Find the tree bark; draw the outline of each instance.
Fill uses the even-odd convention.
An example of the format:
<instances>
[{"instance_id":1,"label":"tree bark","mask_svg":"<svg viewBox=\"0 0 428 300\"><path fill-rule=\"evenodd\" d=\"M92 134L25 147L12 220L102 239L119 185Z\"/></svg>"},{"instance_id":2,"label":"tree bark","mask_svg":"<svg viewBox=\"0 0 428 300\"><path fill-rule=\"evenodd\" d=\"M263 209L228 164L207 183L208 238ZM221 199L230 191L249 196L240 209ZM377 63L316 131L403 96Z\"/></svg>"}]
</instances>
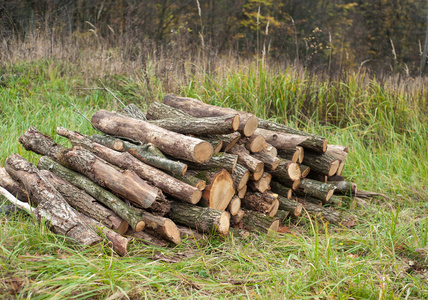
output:
<instances>
[{"instance_id":1,"label":"tree bark","mask_svg":"<svg viewBox=\"0 0 428 300\"><path fill-rule=\"evenodd\" d=\"M25 202L29 202L29 196L27 192L23 186L18 182L15 180L7 173L5 168L0 168L0 186L4 188L9 192L15 197L21 201Z\"/></svg>"},{"instance_id":2,"label":"tree bark","mask_svg":"<svg viewBox=\"0 0 428 300\"><path fill-rule=\"evenodd\" d=\"M35 217L40 221L44 218L48 220L51 230L56 233L65 236L78 243L84 245L93 245L98 243L102 240L98 235L87 226L83 222L61 195L51 184L40 175L39 171L35 166L18 155L15 154L8 157L6 161L5 168L12 178L22 183L30 195L30 198L38 204L34 212Z\"/></svg>"},{"instance_id":3,"label":"tree bark","mask_svg":"<svg viewBox=\"0 0 428 300\"><path fill-rule=\"evenodd\" d=\"M238 155L238 163L242 164L244 166L250 171L256 173L260 172L263 170L264 166L263 162L253 157L249 154L249 152L244 146L235 144L230 150L229 148L228 152L233 154Z\"/></svg>"},{"instance_id":4,"label":"tree bark","mask_svg":"<svg viewBox=\"0 0 428 300\"><path fill-rule=\"evenodd\" d=\"M240 209L235 215L231 215L230 222L231 226L234 226L239 224L242 220L245 214L244 210Z\"/></svg>"},{"instance_id":5,"label":"tree bark","mask_svg":"<svg viewBox=\"0 0 428 300\"><path fill-rule=\"evenodd\" d=\"M275 147L268 143L266 143L266 146L264 150L262 151L265 153L273 157L277 157L278 155L278 151Z\"/></svg>"},{"instance_id":6,"label":"tree bark","mask_svg":"<svg viewBox=\"0 0 428 300\"><path fill-rule=\"evenodd\" d=\"M276 170L280 162L280 160L278 157L274 157L266 153L268 152L264 151L259 151L261 152L251 154L253 157L263 162L264 163L264 167L268 170Z\"/></svg>"},{"instance_id":7,"label":"tree bark","mask_svg":"<svg viewBox=\"0 0 428 300\"><path fill-rule=\"evenodd\" d=\"M312 170L307 174L307 176L305 178L314 180L327 183L328 177L328 176L324 174L319 173Z\"/></svg>"},{"instance_id":8,"label":"tree bark","mask_svg":"<svg viewBox=\"0 0 428 300\"><path fill-rule=\"evenodd\" d=\"M328 147L326 153L338 159L340 162L338 169L336 173L337 175L341 175L343 171L348 152L348 148L347 146L337 145L328 145Z\"/></svg>"},{"instance_id":9,"label":"tree bark","mask_svg":"<svg viewBox=\"0 0 428 300\"><path fill-rule=\"evenodd\" d=\"M277 232L279 228L280 223L280 219L275 217L270 217L258 212L246 210L244 210L245 213L242 220L246 230L254 232L267 233L271 231Z\"/></svg>"},{"instance_id":10,"label":"tree bark","mask_svg":"<svg viewBox=\"0 0 428 300\"><path fill-rule=\"evenodd\" d=\"M238 111L228 108L224 108L207 104L199 100L190 98L180 97L171 94L165 96L162 102L167 105L181 110L195 117L199 118L204 117L221 116L233 114L237 114L240 116L240 120L239 131L246 136L251 136L254 132L258 125L258 118L252 114L246 112Z\"/></svg>"},{"instance_id":11,"label":"tree bark","mask_svg":"<svg viewBox=\"0 0 428 300\"><path fill-rule=\"evenodd\" d=\"M155 168L144 163L128 153L115 151L100 144L94 142L79 133L70 131L62 127L58 127L57 132L59 135L67 137L73 145L80 145L106 161L123 169L134 171L139 177L152 183L156 187L160 189L164 192L182 201L194 204L198 203L201 198L202 194L197 188L178 180L175 178Z\"/></svg>"},{"instance_id":12,"label":"tree bark","mask_svg":"<svg viewBox=\"0 0 428 300\"><path fill-rule=\"evenodd\" d=\"M150 233L146 231L141 231L139 232L129 232L130 236L147 245L153 245L161 247L165 247L169 246L169 243L165 240L160 237L157 236L151 232Z\"/></svg>"},{"instance_id":13,"label":"tree bark","mask_svg":"<svg viewBox=\"0 0 428 300\"><path fill-rule=\"evenodd\" d=\"M202 163L196 164L198 163L189 163L190 168L198 170L208 170L218 168L222 168L226 169L229 173L233 173L236 165L238 161L238 156L233 154L230 154L222 152L223 153L214 154L208 162Z\"/></svg>"},{"instance_id":14,"label":"tree bark","mask_svg":"<svg viewBox=\"0 0 428 300\"><path fill-rule=\"evenodd\" d=\"M304 152L303 147L297 146L295 147L290 149L284 150L279 150L278 156L283 159L288 160L290 160L296 163L301 163L303 160L304 156Z\"/></svg>"},{"instance_id":15,"label":"tree bark","mask_svg":"<svg viewBox=\"0 0 428 300\"><path fill-rule=\"evenodd\" d=\"M333 195L334 191L334 185L305 178L306 179L302 179L300 184L297 190L296 189L296 194L300 196L308 196L313 197L320 200L324 203L328 202L331 196Z\"/></svg>"},{"instance_id":16,"label":"tree bark","mask_svg":"<svg viewBox=\"0 0 428 300\"><path fill-rule=\"evenodd\" d=\"M331 176L336 174L338 168L340 163L341 162L334 157L325 153L324 154L320 154L312 152L306 151L303 161L303 164L311 167L311 170L324 175Z\"/></svg>"},{"instance_id":17,"label":"tree bark","mask_svg":"<svg viewBox=\"0 0 428 300\"><path fill-rule=\"evenodd\" d=\"M312 134L291 128L284 125L265 120L259 119L259 123L258 127L264 129L270 130L278 132L282 132L297 135L307 136L308 138L298 145L317 153L324 153L327 149L327 142L325 138Z\"/></svg>"},{"instance_id":18,"label":"tree bark","mask_svg":"<svg viewBox=\"0 0 428 300\"><path fill-rule=\"evenodd\" d=\"M265 137L266 142L270 144L279 150L286 150L294 148L309 138L301 135L290 134L288 133L273 131L259 128L255 130L255 134Z\"/></svg>"},{"instance_id":19,"label":"tree bark","mask_svg":"<svg viewBox=\"0 0 428 300\"><path fill-rule=\"evenodd\" d=\"M276 199L272 194L268 193L267 192L262 194L257 192L249 192L247 191L246 195L244 197L241 201L241 204L244 208L260 212L261 213L268 215L272 210L274 203Z\"/></svg>"},{"instance_id":20,"label":"tree bark","mask_svg":"<svg viewBox=\"0 0 428 300\"><path fill-rule=\"evenodd\" d=\"M340 214L332 209L317 205L312 203L307 202L303 204L304 208L310 215L314 216L317 220L325 222L326 221L329 223L336 225L340 225L342 219Z\"/></svg>"},{"instance_id":21,"label":"tree bark","mask_svg":"<svg viewBox=\"0 0 428 300\"><path fill-rule=\"evenodd\" d=\"M328 181L328 183L333 185L334 187L334 193L337 194L343 195L350 196L357 194L357 184L351 182L343 181Z\"/></svg>"},{"instance_id":22,"label":"tree bark","mask_svg":"<svg viewBox=\"0 0 428 300\"><path fill-rule=\"evenodd\" d=\"M146 116L148 120L156 120L170 118L184 119L189 118L194 118L193 116L181 110L165 104L158 102L152 102L147 109Z\"/></svg>"},{"instance_id":23,"label":"tree bark","mask_svg":"<svg viewBox=\"0 0 428 300\"><path fill-rule=\"evenodd\" d=\"M199 172L198 171L192 170L190 170L184 175L171 174L173 177L177 179L194 187L195 187L201 191L203 191L204 190L206 186L206 182L203 180L194 176L195 175Z\"/></svg>"},{"instance_id":24,"label":"tree bark","mask_svg":"<svg viewBox=\"0 0 428 300\"><path fill-rule=\"evenodd\" d=\"M112 229L122 234L125 234L129 227L128 223L121 218L114 212L100 204L91 196L62 178L47 170L41 170L40 173L44 178L48 180L70 205L78 211L98 222L100 222L108 228Z\"/></svg>"},{"instance_id":25,"label":"tree bark","mask_svg":"<svg viewBox=\"0 0 428 300\"><path fill-rule=\"evenodd\" d=\"M120 140L110 136L92 135L90 139L97 143L105 146L117 151L127 151L140 160L145 163L161 170L167 171L175 174L179 174L184 175L187 170L187 165L181 162L171 160L167 158L156 148L153 145L149 144L136 145L132 143L125 141Z\"/></svg>"},{"instance_id":26,"label":"tree bark","mask_svg":"<svg viewBox=\"0 0 428 300\"><path fill-rule=\"evenodd\" d=\"M254 191L259 191L257 192L263 193L268 190L270 190L270 184L272 177L272 175L268 173L265 172L261 178L257 181L250 181L248 182L248 186Z\"/></svg>"},{"instance_id":27,"label":"tree bark","mask_svg":"<svg viewBox=\"0 0 428 300\"><path fill-rule=\"evenodd\" d=\"M307 177L311 170L312 169L308 166L300 164L299 166L301 171L301 178L303 178Z\"/></svg>"},{"instance_id":28,"label":"tree bark","mask_svg":"<svg viewBox=\"0 0 428 300\"><path fill-rule=\"evenodd\" d=\"M263 150L266 146L266 141L264 137L256 134L253 134L252 136L241 139L242 144L244 144L247 150L251 152L252 153L257 153Z\"/></svg>"},{"instance_id":29,"label":"tree bark","mask_svg":"<svg viewBox=\"0 0 428 300\"><path fill-rule=\"evenodd\" d=\"M126 137L147 143L151 143L157 147L163 152L174 157L196 162L204 162L210 159L213 153L213 148L208 142L204 141L167 130L151 124L147 122L118 115L101 109L92 116L92 124L99 130L108 134Z\"/></svg>"},{"instance_id":30,"label":"tree bark","mask_svg":"<svg viewBox=\"0 0 428 300\"><path fill-rule=\"evenodd\" d=\"M179 230L181 239L196 240L194 241L203 240L205 237L205 235L197 231L185 226L177 225L177 227Z\"/></svg>"},{"instance_id":31,"label":"tree bark","mask_svg":"<svg viewBox=\"0 0 428 300\"><path fill-rule=\"evenodd\" d=\"M279 205L279 210L286 211L287 211L292 215L296 217L301 215L303 207L304 206L300 203L292 199L288 199L285 197L279 195L278 197Z\"/></svg>"},{"instance_id":32,"label":"tree bark","mask_svg":"<svg viewBox=\"0 0 428 300\"><path fill-rule=\"evenodd\" d=\"M228 212L210 208L208 207L203 207L187 204L185 203L173 202L169 216L173 221L179 224L185 225L204 233L211 233L216 231L222 236L227 236L229 231L230 223L230 215Z\"/></svg>"},{"instance_id":33,"label":"tree bark","mask_svg":"<svg viewBox=\"0 0 428 300\"><path fill-rule=\"evenodd\" d=\"M275 180L280 181L280 182L290 180L294 181L300 179L301 175L300 166L296 163L291 162L293 161L282 160L281 161L278 167L274 170L269 171L272 175Z\"/></svg>"},{"instance_id":34,"label":"tree bark","mask_svg":"<svg viewBox=\"0 0 428 300\"><path fill-rule=\"evenodd\" d=\"M290 213L289 211L282 210L278 210L276 217L280 219L281 224L285 223L286 219L289 217Z\"/></svg>"},{"instance_id":35,"label":"tree bark","mask_svg":"<svg viewBox=\"0 0 428 300\"><path fill-rule=\"evenodd\" d=\"M209 142L213 145L218 143L221 142L221 150L219 151L226 152L238 142L241 138L241 134L238 132L234 132L234 133L223 135L202 136L200 138Z\"/></svg>"},{"instance_id":36,"label":"tree bark","mask_svg":"<svg viewBox=\"0 0 428 300\"><path fill-rule=\"evenodd\" d=\"M141 211L142 213L142 218L146 224L146 228L150 229L164 239L173 243L178 246L181 240L179 231L175 223L171 220L167 218L156 216L145 211Z\"/></svg>"},{"instance_id":37,"label":"tree bark","mask_svg":"<svg viewBox=\"0 0 428 300\"><path fill-rule=\"evenodd\" d=\"M222 169L218 171L205 171L201 172L196 176L204 179L207 183L206 187L202 193L202 198L200 204L207 207L220 210L225 210L232 198L235 193L235 190L233 184L233 180L231 176L225 169Z\"/></svg>"},{"instance_id":38,"label":"tree bark","mask_svg":"<svg viewBox=\"0 0 428 300\"><path fill-rule=\"evenodd\" d=\"M145 225L140 212L124 203L124 202L113 194L93 182L86 177L80 174L70 170L49 158L45 156L40 158L38 164L38 168L50 171L61 178L81 189L102 203L113 211L126 222L136 231L140 231L144 229Z\"/></svg>"},{"instance_id":39,"label":"tree bark","mask_svg":"<svg viewBox=\"0 0 428 300\"><path fill-rule=\"evenodd\" d=\"M129 117L146 121L147 119L143 111L134 104L132 103L123 108L121 114L122 114Z\"/></svg>"},{"instance_id":40,"label":"tree bark","mask_svg":"<svg viewBox=\"0 0 428 300\"><path fill-rule=\"evenodd\" d=\"M271 181L271 184L270 182L272 192L276 193L277 194L288 199L291 199L292 195L292 189L281 184L275 181Z\"/></svg>"}]
</instances>

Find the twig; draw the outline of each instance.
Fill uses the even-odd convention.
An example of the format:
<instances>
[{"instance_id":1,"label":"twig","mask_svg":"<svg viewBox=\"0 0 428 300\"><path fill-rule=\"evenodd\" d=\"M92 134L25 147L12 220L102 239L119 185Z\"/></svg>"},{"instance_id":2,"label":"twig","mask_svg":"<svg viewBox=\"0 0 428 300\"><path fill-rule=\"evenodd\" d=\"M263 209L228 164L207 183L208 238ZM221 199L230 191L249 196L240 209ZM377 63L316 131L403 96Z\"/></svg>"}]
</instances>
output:
<instances>
[{"instance_id":1,"label":"twig","mask_svg":"<svg viewBox=\"0 0 428 300\"><path fill-rule=\"evenodd\" d=\"M23 202L19 200L15 197L12 194L2 187L0 187L0 194L4 196L9 201L15 205L19 208L25 210L28 214L32 215L34 209L27 203Z\"/></svg>"},{"instance_id":2,"label":"twig","mask_svg":"<svg viewBox=\"0 0 428 300\"><path fill-rule=\"evenodd\" d=\"M124 106L126 105L111 91L107 88L101 80L99 80L102 85L106 91L110 93L112 96Z\"/></svg>"}]
</instances>

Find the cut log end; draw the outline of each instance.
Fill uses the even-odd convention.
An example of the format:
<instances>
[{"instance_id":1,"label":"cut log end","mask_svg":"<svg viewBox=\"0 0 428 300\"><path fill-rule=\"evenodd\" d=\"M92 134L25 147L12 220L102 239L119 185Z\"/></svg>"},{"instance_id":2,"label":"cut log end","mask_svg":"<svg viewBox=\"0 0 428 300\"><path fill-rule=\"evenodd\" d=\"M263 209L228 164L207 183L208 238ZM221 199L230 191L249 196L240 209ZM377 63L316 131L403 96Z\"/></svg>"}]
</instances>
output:
<instances>
[{"instance_id":1,"label":"cut log end","mask_svg":"<svg viewBox=\"0 0 428 300\"><path fill-rule=\"evenodd\" d=\"M337 171L339 167L340 163L340 161L338 160L336 160L332 162L330 168L329 173L328 171L328 176L333 176Z\"/></svg>"},{"instance_id":2,"label":"cut log end","mask_svg":"<svg viewBox=\"0 0 428 300\"><path fill-rule=\"evenodd\" d=\"M223 141L217 141L217 142L214 146L214 142L212 145L213 145L213 152L215 153L219 153L221 150L223 146Z\"/></svg>"},{"instance_id":3,"label":"cut log end","mask_svg":"<svg viewBox=\"0 0 428 300\"><path fill-rule=\"evenodd\" d=\"M324 154L327 150L328 144L327 145L327 141L325 138L322 143L322 150Z\"/></svg>"},{"instance_id":4,"label":"cut log end","mask_svg":"<svg viewBox=\"0 0 428 300\"><path fill-rule=\"evenodd\" d=\"M129 227L129 224L125 221L122 220L122 221L117 228L111 228L122 234L124 234L128 231Z\"/></svg>"},{"instance_id":5,"label":"cut log end","mask_svg":"<svg viewBox=\"0 0 428 300\"><path fill-rule=\"evenodd\" d=\"M165 219L165 235L169 238L167 239L176 245L180 244L181 240L180 236L180 232L176 225L173 221L169 219Z\"/></svg>"},{"instance_id":6,"label":"cut log end","mask_svg":"<svg viewBox=\"0 0 428 300\"><path fill-rule=\"evenodd\" d=\"M279 218L278 220L274 220L271 225L268 229L269 230L276 232L279 230L280 222Z\"/></svg>"},{"instance_id":7,"label":"cut log end","mask_svg":"<svg viewBox=\"0 0 428 300\"><path fill-rule=\"evenodd\" d=\"M219 224L217 229L218 233L222 236L227 236L229 232L230 226L230 215L228 212L224 211L220 216Z\"/></svg>"},{"instance_id":8,"label":"cut log end","mask_svg":"<svg viewBox=\"0 0 428 300\"><path fill-rule=\"evenodd\" d=\"M235 192L232 179L229 173L225 170L216 176L212 185L212 186L216 188L211 188L210 193L211 193L210 198L214 200L211 207L212 208L220 210L225 210L227 207Z\"/></svg>"},{"instance_id":9,"label":"cut log end","mask_svg":"<svg viewBox=\"0 0 428 300\"><path fill-rule=\"evenodd\" d=\"M301 181L300 178L298 179L294 181L293 180L292 186L292 190L297 190L297 189L300 185Z\"/></svg>"},{"instance_id":10,"label":"cut log end","mask_svg":"<svg viewBox=\"0 0 428 300\"><path fill-rule=\"evenodd\" d=\"M257 181L261 179L264 173L264 168L261 168L260 170L253 173L252 174L252 179L255 181Z\"/></svg>"},{"instance_id":11,"label":"cut log end","mask_svg":"<svg viewBox=\"0 0 428 300\"><path fill-rule=\"evenodd\" d=\"M197 187L196 186L197 190L195 190L191 196L190 201L191 199L190 203L193 204L197 204L200 200L202 196L202 191ZM203 180L202 182L204 182Z\"/></svg>"},{"instance_id":12,"label":"cut log end","mask_svg":"<svg viewBox=\"0 0 428 300\"><path fill-rule=\"evenodd\" d=\"M194 153L194 157L196 161L200 163L207 162L212 156L214 152L214 150L211 144L207 142L204 141L195 146Z\"/></svg>"},{"instance_id":13,"label":"cut log end","mask_svg":"<svg viewBox=\"0 0 428 300\"><path fill-rule=\"evenodd\" d=\"M258 126L258 118L255 116L250 116L244 126L242 132L245 136L249 137L250 136L254 133Z\"/></svg>"},{"instance_id":14,"label":"cut log end","mask_svg":"<svg viewBox=\"0 0 428 300\"><path fill-rule=\"evenodd\" d=\"M137 222L135 226L135 232L139 232L143 230L144 229L146 224L145 223L145 222L141 220Z\"/></svg>"},{"instance_id":15,"label":"cut log end","mask_svg":"<svg viewBox=\"0 0 428 300\"><path fill-rule=\"evenodd\" d=\"M342 174L345 164L344 160L342 163L341 161L337 170L336 175L342 175Z\"/></svg>"},{"instance_id":16,"label":"cut log end","mask_svg":"<svg viewBox=\"0 0 428 300\"><path fill-rule=\"evenodd\" d=\"M228 211L229 211L231 215L236 215L239 211L241 207L241 198L240 200L239 196L235 196L230 202L230 203L228 207Z\"/></svg>"},{"instance_id":17,"label":"cut log end","mask_svg":"<svg viewBox=\"0 0 428 300\"><path fill-rule=\"evenodd\" d=\"M248 171L246 171L239 182L237 188L238 191L240 191L246 186L248 181L249 181L250 176L250 172Z\"/></svg>"},{"instance_id":18,"label":"cut log end","mask_svg":"<svg viewBox=\"0 0 428 300\"><path fill-rule=\"evenodd\" d=\"M303 210L303 204L301 203L299 203L294 210L294 213L293 213L295 217L297 217L301 215Z\"/></svg>"},{"instance_id":19,"label":"cut log end","mask_svg":"<svg viewBox=\"0 0 428 300\"><path fill-rule=\"evenodd\" d=\"M326 198L326 202L328 202L331 197L332 197L334 193L334 189L330 190L327 192Z\"/></svg>"},{"instance_id":20,"label":"cut log end","mask_svg":"<svg viewBox=\"0 0 428 300\"><path fill-rule=\"evenodd\" d=\"M303 161L304 157L304 148L300 146L295 147L299 150L299 154L298 163L300 163L300 165Z\"/></svg>"},{"instance_id":21,"label":"cut log end","mask_svg":"<svg viewBox=\"0 0 428 300\"><path fill-rule=\"evenodd\" d=\"M270 212L269 211L268 216L274 217L277 213L279 208L280 203L279 200L277 200L273 202Z\"/></svg>"},{"instance_id":22,"label":"cut log end","mask_svg":"<svg viewBox=\"0 0 428 300\"><path fill-rule=\"evenodd\" d=\"M236 131L239 129L240 119L239 115L235 115L232 122L232 128L235 132Z\"/></svg>"},{"instance_id":23,"label":"cut log end","mask_svg":"<svg viewBox=\"0 0 428 300\"><path fill-rule=\"evenodd\" d=\"M296 163L291 163L288 169L289 178L292 180L297 180L301 178L301 171L299 165Z\"/></svg>"}]
</instances>

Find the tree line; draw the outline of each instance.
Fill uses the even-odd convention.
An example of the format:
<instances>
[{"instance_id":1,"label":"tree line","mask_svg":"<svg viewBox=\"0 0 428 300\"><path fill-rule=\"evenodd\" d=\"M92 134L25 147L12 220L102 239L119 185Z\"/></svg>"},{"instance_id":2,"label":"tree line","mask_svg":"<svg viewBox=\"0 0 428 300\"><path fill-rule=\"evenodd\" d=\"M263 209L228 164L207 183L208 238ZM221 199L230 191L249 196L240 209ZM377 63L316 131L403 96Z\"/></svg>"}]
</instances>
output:
<instances>
[{"instance_id":1,"label":"tree line","mask_svg":"<svg viewBox=\"0 0 428 300\"><path fill-rule=\"evenodd\" d=\"M0 5L0 25L2 39L24 39L27 34L42 33L57 37L75 37L89 33L101 39L110 46L131 45L148 41L159 46L172 46L176 40L184 41L189 49L199 49L216 54L233 52L245 56L253 56L274 61L298 62L306 66L330 71L366 68L382 72L419 73L425 69L425 62L422 58L424 52L427 29L427 2L423 0L287 0L149 0L145 1L131 0L9 0Z\"/></svg>"}]
</instances>

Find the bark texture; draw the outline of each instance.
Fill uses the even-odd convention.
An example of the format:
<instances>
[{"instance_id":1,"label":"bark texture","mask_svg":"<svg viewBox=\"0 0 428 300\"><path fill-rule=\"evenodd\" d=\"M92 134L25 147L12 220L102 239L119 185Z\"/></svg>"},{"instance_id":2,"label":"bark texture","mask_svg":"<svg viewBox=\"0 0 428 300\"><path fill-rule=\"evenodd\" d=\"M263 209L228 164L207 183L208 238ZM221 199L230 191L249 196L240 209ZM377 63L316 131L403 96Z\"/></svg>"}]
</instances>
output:
<instances>
[{"instance_id":1,"label":"bark texture","mask_svg":"<svg viewBox=\"0 0 428 300\"><path fill-rule=\"evenodd\" d=\"M244 166L250 171L255 173L260 172L264 169L264 165L263 162L257 159L250 155L248 150L242 145L235 144L232 148L227 151L230 151L228 152L233 154L238 155L238 162Z\"/></svg>"},{"instance_id":2,"label":"bark texture","mask_svg":"<svg viewBox=\"0 0 428 300\"><path fill-rule=\"evenodd\" d=\"M21 201L25 202L29 202L29 196L27 192L23 186L18 182L11 177L7 172L5 168L0 168L0 186L4 188L8 191L15 197Z\"/></svg>"},{"instance_id":3,"label":"bark texture","mask_svg":"<svg viewBox=\"0 0 428 300\"><path fill-rule=\"evenodd\" d=\"M245 213L242 220L246 230L254 232L267 233L270 231L274 231L274 232L278 231L280 223L280 219L278 218L267 216L261 213L253 211L244 210Z\"/></svg>"},{"instance_id":4,"label":"bark texture","mask_svg":"<svg viewBox=\"0 0 428 300\"><path fill-rule=\"evenodd\" d=\"M300 135L286 133L259 128L255 130L255 134L262 136L266 141L266 142L270 144L279 150L285 150L295 148L295 147L308 139L308 137Z\"/></svg>"},{"instance_id":5,"label":"bark texture","mask_svg":"<svg viewBox=\"0 0 428 300\"><path fill-rule=\"evenodd\" d=\"M314 153L315 152L306 151L303 161L303 164L311 167L311 170L324 175L331 176L335 174L341 162L334 157L326 153L322 154Z\"/></svg>"}]
</instances>

